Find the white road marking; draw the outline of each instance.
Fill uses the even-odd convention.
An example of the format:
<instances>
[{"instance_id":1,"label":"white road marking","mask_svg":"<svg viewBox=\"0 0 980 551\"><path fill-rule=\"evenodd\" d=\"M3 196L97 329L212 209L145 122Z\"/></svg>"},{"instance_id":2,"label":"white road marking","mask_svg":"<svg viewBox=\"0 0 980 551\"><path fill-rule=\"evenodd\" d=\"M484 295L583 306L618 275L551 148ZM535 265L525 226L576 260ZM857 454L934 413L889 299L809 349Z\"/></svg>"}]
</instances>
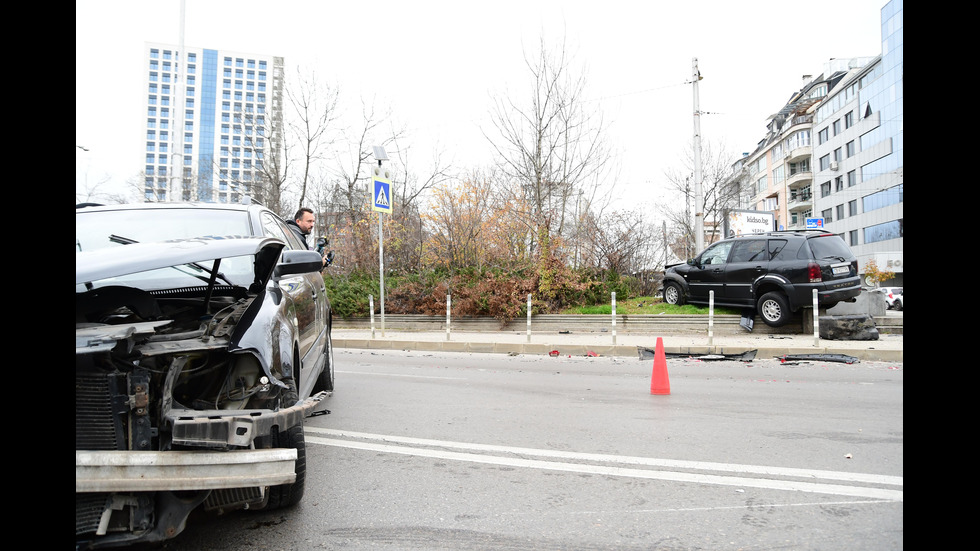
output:
<instances>
[{"instance_id":1,"label":"white road marking","mask_svg":"<svg viewBox=\"0 0 980 551\"><path fill-rule=\"evenodd\" d=\"M829 480L899 486L903 486L903 477L829 471L648 458L475 444L363 433L306 426L307 442L315 444L460 461L593 474L731 486L759 488L850 496L892 501L903 501L903 490L878 488L811 482L803 480L778 480L771 478L753 478L579 463L553 461L472 453L477 451L581 461L635 465L647 467L684 469L766 475L772 477L793 477L811 480ZM466 453L424 448L419 446L472 450ZM311 437L310 433L334 436L338 438ZM362 440L382 441L386 443L366 442Z\"/></svg>"}]
</instances>

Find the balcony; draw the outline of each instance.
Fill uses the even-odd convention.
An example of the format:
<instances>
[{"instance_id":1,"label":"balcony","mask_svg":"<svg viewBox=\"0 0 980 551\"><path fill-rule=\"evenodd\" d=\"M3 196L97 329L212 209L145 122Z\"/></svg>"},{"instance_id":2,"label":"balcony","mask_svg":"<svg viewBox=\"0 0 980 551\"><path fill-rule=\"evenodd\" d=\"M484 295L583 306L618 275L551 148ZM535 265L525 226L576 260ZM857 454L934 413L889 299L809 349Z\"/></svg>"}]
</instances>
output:
<instances>
[{"instance_id":1,"label":"balcony","mask_svg":"<svg viewBox=\"0 0 980 551\"><path fill-rule=\"evenodd\" d=\"M813 206L813 202L812 195L808 188L805 193L791 194L787 202L787 208L789 212L799 212L812 210Z\"/></svg>"},{"instance_id":2,"label":"balcony","mask_svg":"<svg viewBox=\"0 0 980 551\"><path fill-rule=\"evenodd\" d=\"M784 155L784 163L792 163L799 162L810 157L812 153L812 146L809 144L798 144L791 147L791 149L787 149Z\"/></svg>"},{"instance_id":3,"label":"balcony","mask_svg":"<svg viewBox=\"0 0 980 551\"><path fill-rule=\"evenodd\" d=\"M808 185L812 183L812 171L800 171L789 175L786 181L786 185L788 189L798 189L804 185Z\"/></svg>"}]
</instances>

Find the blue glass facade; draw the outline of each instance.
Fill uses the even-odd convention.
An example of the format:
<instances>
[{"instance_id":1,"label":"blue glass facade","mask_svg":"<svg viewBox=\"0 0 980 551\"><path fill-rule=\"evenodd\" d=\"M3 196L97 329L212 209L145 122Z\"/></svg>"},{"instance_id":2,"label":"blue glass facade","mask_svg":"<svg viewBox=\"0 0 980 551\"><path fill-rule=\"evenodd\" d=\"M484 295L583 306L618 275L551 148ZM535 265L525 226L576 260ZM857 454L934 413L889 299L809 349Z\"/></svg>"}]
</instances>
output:
<instances>
[{"instance_id":1,"label":"blue glass facade","mask_svg":"<svg viewBox=\"0 0 980 551\"><path fill-rule=\"evenodd\" d=\"M206 49L203 52L199 78L200 100L201 107L199 115L198 158L199 173L198 180L198 201L210 201L212 197L215 134L216 124L216 113L218 81L218 51ZM203 167L209 167L206 171Z\"/></svg>"},{"instance_id":2,"label":"blue glass facade","mask_svg":"<svg viewBox=\"0 0 980 551\"><path fill-rule=\"evenodd\" d=\"M882 10L882 56L880 66L875 70L876 78L861 89L859 98L862 118L875 113L879 114L879 127L861 137L861 150L867 150L887 140L891 140L891 153L862 167L862 182L881 175L894 172L903 167L904 153L903 127L904 113L903 88L903 61L904 53L903 8L904 0L892 0Z\"/></svg>"}]
</instances>

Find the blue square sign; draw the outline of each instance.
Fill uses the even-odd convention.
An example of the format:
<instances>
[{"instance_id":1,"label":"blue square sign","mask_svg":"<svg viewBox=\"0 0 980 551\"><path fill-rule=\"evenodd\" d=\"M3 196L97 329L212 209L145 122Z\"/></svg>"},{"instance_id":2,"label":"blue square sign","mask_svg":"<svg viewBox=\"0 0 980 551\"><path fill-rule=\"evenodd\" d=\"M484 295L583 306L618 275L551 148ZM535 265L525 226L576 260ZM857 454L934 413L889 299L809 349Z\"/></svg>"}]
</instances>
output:
<instances>
[{"instance_id":1,"label":"blue square sign","mask_svg":"<svg viewBox=\"0 0 980 551\"><path fill-rule=\"evenodd\" d=\"M390 181L386 178L376 174L373 181L372 204L372 210L387 213L391 213L392 209L391 186Z\"/></svg>"}]
</instances>

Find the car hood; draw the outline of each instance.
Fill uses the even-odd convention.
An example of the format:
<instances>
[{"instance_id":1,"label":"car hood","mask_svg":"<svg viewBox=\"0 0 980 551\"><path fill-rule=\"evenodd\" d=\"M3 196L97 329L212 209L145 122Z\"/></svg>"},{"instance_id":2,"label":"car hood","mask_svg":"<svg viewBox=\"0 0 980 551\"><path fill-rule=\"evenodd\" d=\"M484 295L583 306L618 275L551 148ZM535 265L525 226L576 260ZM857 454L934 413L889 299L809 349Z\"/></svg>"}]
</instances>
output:
<instances>
[{"instance_id":1,"label":"car hood","mask_svg":"<svg viewBox=\"0 0 980 551\"><path fill-rule=\"evenodd\" d=\"M235 237L229 238L204 237L192 239L147 243L138 243L76 253L76 285L92 282L111 277L120 277L145 271L192 263L199 263L237 256L255 255L255 281L264 286L272 275L276 262L285 244L281 239L267 237Z\"/></svg>"}]
</instances>

